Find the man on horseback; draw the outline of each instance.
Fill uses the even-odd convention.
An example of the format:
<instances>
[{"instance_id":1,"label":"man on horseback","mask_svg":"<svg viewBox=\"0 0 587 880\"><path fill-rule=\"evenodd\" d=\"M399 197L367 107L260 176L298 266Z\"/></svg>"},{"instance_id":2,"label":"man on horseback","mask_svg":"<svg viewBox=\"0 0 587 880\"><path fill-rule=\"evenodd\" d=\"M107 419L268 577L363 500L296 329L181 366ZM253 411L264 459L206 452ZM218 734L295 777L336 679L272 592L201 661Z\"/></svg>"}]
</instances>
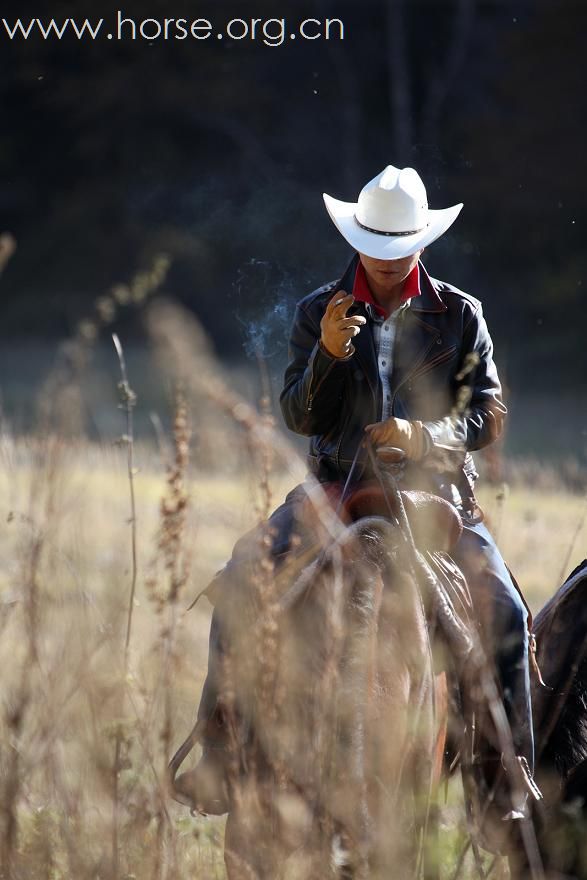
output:
<instances>
[{"instance_id":1,"label":"man on horseback","mask_svg":"<svg viewBox=\"0 0 587 880\"><path fill-rule=\"evenodd\" d=\"M348 203L323 195L331 220L356 253L340 279L313 292L298 303L290 338L290 358L280 399L284 420L292 431L310 437L309 470L320 483L341 483L370 476L365 437L375 445L402 449L407 459L405 481L443 497L457 508L463 521L463 533L451 555L466 576L485 640L495 661L516 754L533 766L533 742L529 677L527 611L476 503L473 488L477 475L470 452L487 446L501 434L506 413L493 356L493 347L479 301L449 284L430 277L420 259L424 249L442 235L456 219L463 205L440 210L429 209L424 184L414 169L389 166L363 188L356 203ZM176 780L176 790L202 812L221 813L228 810L222 753L226 735L217 716L219 659L223 650L222 609L243 568L259 551L259 533L256 529L237 543L230 561L214 580L208 592L216 607L211 626L209 670L199 710L197 731L204 750L199 766ZM272 558L279 564L298 546L292 537L303 532L302 513L307 490L304 485L294 488L264 527Z\"/></svg>"}]
</instances>

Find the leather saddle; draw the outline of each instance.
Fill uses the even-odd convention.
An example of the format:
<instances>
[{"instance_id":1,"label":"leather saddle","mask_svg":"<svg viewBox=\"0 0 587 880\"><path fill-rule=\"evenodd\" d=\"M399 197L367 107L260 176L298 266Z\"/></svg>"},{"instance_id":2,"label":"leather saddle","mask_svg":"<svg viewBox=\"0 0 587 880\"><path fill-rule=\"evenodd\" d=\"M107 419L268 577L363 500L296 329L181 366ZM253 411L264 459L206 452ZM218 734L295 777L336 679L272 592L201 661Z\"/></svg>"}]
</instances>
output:
<instances>
[{"instance_id":1,"label":"leather saddle","mask_svg":"<svg viewBox=\"0 0 587 880\"><path fill-rule=\"evenodd\" d=\"M402 490L400 494L416 546L423 552L441 551L448 552L455 546L462 534L462 523L459 513L453 505L439 497L421 490ZM397 497L385 492L379 482L372 481L359 484L342 502L339 515L344 522L349 523L366 516L380 516L398 518L400 514ZM339 503L343 491L339 483L323 485L331 503Z\"/></svg>"}]
</instances>

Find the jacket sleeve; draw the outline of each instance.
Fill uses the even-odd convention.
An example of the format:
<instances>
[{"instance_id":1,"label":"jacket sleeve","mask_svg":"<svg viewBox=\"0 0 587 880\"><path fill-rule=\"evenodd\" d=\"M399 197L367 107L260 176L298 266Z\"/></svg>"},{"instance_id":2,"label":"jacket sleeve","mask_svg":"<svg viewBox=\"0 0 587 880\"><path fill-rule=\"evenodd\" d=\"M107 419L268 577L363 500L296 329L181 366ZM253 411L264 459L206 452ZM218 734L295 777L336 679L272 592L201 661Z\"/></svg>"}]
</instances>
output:
<instances>
[{"instance_id":1,"label":"jacket sleeve","mask_svg":"<svg viewBox=\"0 0 587 880\"><path fill-rule=\"evenodd\" d=\"M444 450L452 459L452 451L462 458L463 453L480 449L492 443L502 432L507 411L502 399L501 387L493 357L493 346L486 322L479 304L466 326L464 333L460 369L456 376L455 398L452 412L442 419L422 422L430 439L429 454L437 454L441 457Z\"/></svg>"},{"instance_id":2,"label":"jacket sleeve","mask_svg":"<svg viewBox=\"0 0 587 880\"><path fill-rule=\"evenodd\" d=\"M289 363L285 373L284 386L280 396L281 407L286 426L295 432L307 436L328 433L337 423L340 416L340 404L349 361L332 357L320 346L320 327L302 306L297 305L289 343Z\"/></svg>"}]
</instances>

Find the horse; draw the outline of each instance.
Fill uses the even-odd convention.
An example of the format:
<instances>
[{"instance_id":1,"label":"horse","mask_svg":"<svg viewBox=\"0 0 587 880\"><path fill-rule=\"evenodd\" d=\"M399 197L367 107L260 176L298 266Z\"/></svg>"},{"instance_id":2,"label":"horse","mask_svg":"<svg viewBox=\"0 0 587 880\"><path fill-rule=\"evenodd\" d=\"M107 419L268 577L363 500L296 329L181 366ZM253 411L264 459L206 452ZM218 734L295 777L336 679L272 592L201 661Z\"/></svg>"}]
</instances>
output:
<instances>
[{"instance_id":1,"label":"horse","mask_svg":"<svg viewBox=\"0 0 587 880\"><path fill-rule=\"evenodd\" d=\"M336 515L334 526L303 561L301 574L298 560L276 573L269 559L261 560L248 588L233 596L225 625L231 649L224 660L222 719L231 736L229 771L231 808L226 829L225 858L229 880L249 876L275 878L288 857L305 864L303 876L366 878L393 864L408 873L429 875L435 858L427 858L429 832L434 826L434 793L440 777L446 732L446 654L462 668L470 658L475 638L465 581L445 553L460 535L460 519L450 504L425 493L400 493L390 472L383 486L364 487L345 503L343 521ZM171 763L173 775L186 751L181 749ZM431 624L443 635L440 641L430 633ZM437 650L442 641L445 658L440 660ZM320 530L320 514L314 528Z\"/></svg>"},{"instance_id":2,"label":"horse","mask_svg":"<svg viewBox=\"0 0 587 880\"><path fill-rule=\"evenodd\" d=\"M427 629L426 608L410 571L399 559L402 553L392 524L384 517L369 516L347 526L327 551L314 561L266 613L256 629L261 639L267 633L265 656L257 654L251 668L232 667L233 686L249 729L234 736L243 745L233 781L232 802L226 833L226 862L229 879L245 877L251 868L257 878L277 877L287 858L293 857L304 877L363 877L394 862L415 864L419 857L415 845L426 824L426 803L434 783L434 672ZM238 656L246 656L247 648L241 643Z\"/></svg>"},{"instance_id":3,"label":"horse","mask_svg":"<svg viewBox=\"0 0 587 880\"><path fill-rule=\"evenodd\" d=\"M536 779L544 794L543 805L538 806L535 817L538 840L546 871L553 876L579 880L587 876L587 853L584 842L587 825L587 560L583 560L569 575L561 586L535 617L533 631L537 646L537 660L541 670L543 683L535 679L532 693L536 748Z\"/></svg>"}]
</instances>

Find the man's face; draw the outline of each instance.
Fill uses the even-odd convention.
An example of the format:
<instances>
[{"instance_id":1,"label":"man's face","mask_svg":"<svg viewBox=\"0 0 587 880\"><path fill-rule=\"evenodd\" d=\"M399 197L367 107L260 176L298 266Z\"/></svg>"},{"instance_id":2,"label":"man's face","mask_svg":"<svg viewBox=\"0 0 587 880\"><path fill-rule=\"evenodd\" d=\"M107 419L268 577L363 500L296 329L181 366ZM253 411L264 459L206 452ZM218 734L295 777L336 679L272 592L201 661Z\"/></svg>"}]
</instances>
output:
<instances>
[{"instance_id":1,"label":"man's face","mask_svg":"<svg viewBox=\"0 0 587 880\"><path fill-rule=\"evenodd\" d=\"M416 265L423 251L423 248L414 254L404 258L392 260L386 260L373 258L361 253L359 254L361 262L364 268L368 278L373 280L380 286L386 287L391 290L399 285L405 280Z\"/></svg>"}]
</instances>

